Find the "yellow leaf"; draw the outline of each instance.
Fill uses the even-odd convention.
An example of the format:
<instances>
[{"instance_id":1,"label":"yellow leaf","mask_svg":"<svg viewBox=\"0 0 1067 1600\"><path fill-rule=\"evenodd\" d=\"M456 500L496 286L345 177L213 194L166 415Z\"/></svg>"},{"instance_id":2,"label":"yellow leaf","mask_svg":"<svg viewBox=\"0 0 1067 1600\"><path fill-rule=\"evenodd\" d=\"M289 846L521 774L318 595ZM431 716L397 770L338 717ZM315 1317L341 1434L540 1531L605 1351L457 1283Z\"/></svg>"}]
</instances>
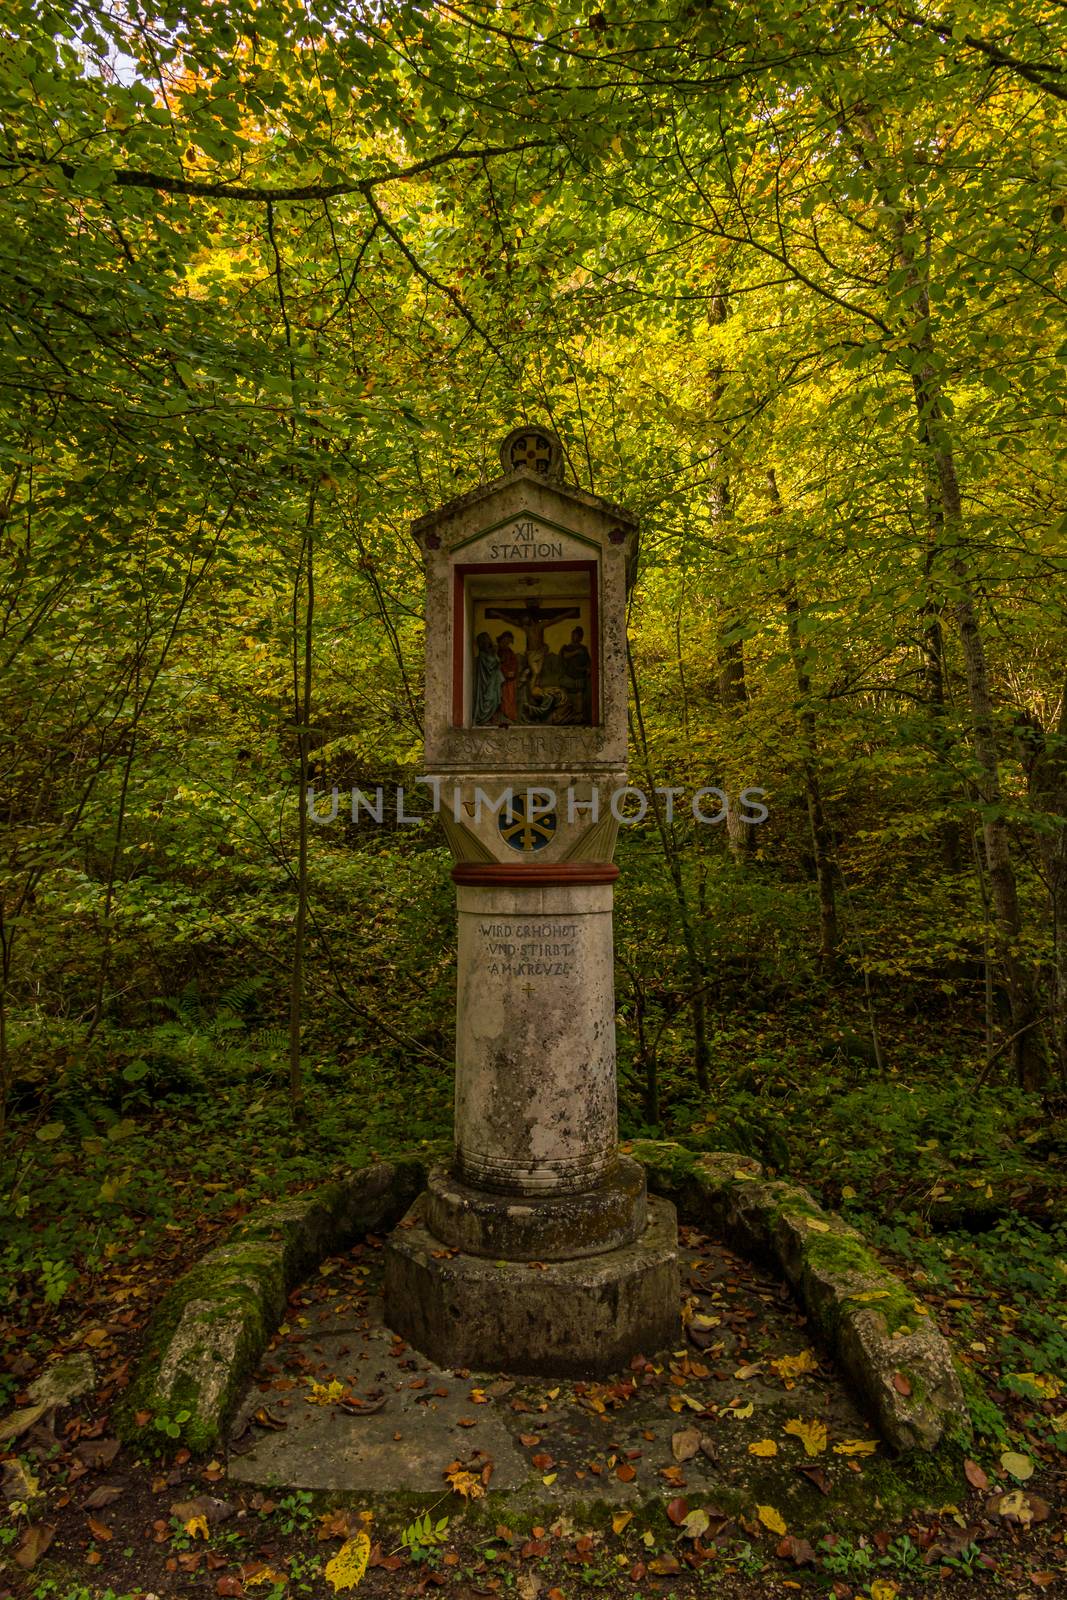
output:
<instances>
[{"instance_id":1,"label":"yellow leaf","mask_svg":"<svg viewBox=\"0 0 1067 1600\"><path fill-rule=\"evenodd\" d=\"M746 1419L752 1416L754 1409L754 1405L752 1401L746 1405L737 1407L730 1410L729 1414L738 1419Z\"/></svg>"},{"instance_id":2,"label":"yellow leaf","mask_svg":"<svg viewBox=\"0 0 1067 1600\"><path fill-rule=\"evenodd\" d=\"M825 1423L817 1420L790 1419L784 1426L784 1432L796 1437L801 1441L808 1456L815 1456L825 1451L828 1443L828 1431Z\"/></svg>"},{"instance_id":3,"label":"yellow leaf","mask_svg":"<svg viewBox=\"0 0 1067 1600\"><path fill-rule=\"evenodd\" d=\"M889 1579L879 1577L872 1582L870 1592L871 1600L894 1600L900 1592L897 1585Z\"/></svg>"},{"instance_id":4,"label":"yellow leaf","mask_svg":"<svg viewBox=\"0 0 1067 1600\"><path fill-rule=\"evenodd\" d=\"M289 1582L286 1574L268 1566L264 1567L253 1574L242 1579L244 1588L268 1585L279 1585L286 1586Z\"/></svg>"},{"instance_id":5,"label":"yellow leaf","mask_svg":"<svg viewBox=\"0 0 1067 1600\"><path fill-rule=\"evenodd\" d=\"M872 1440L856 1440L843 1440L834 1446L834 1452L845 1456L864 1455L873 1454L877 1447L877 1442Z\"/></svg>"},{"instance_id":6,"label":"yellow leaf","mask_svg":"<svg viewBox=\"0 0 1067 1600\"><path fill-rule=\"evenodd\" d=\"M755 1175L747 1170L739 1169L732 1173L732 1177L736 1180L747 1181L755 1181Z\"/></svg>"},{"instance_id":7,"label":"yellow leaf","mask_svg":"<svg viewBox=\"0 0 1067 1600\"><path fill-rule=\"evenodd\" d=\"M558 1474L554 1472L545 1475L542 1477L542 1481L545 1486L549 1486L556 1481Z\"/></svg>"},{"instance_id":8,"label":"yellow leaf","mask_svg":"<svg viewBox=\"0 0 1067 1600\"><path fill-rule=\"evenodd\" d=\"M775 1441L770 1439L751 1442L748 1447L748 1453L758 1457L772 1457L778 1453L778 1447Z\"/></svg>"},{"instance_id":9,"label":"yellow leaf","mask_svg":"<svg viewBox=\"0 0 1067 1600\"><path fill-rule=\"evenodd\" d=\"M771 1532L780 1535L785 1535L787 1531L787 1526L780 1514L774 1507L757 1505L757 1515L761 1523Z\"/></svg>"},{"instance_id":10,"label":"yellow leaf","mask_svg":"<svg viewBox=\"0 0 1067 1600\"><path fill-rule=\"evenodd\" d=\"M735 1371L734 1378L743 1381L753 1378L760 1370L761 1363L753 1363L744 1365Z\"/></svg>"},{"instance_id":11,"label":"yellow leaf","mask_svg":"<svg viewBox=\"0 0 1067 1600\"><path fill-rule=\"evenodd\" d=\"M875 1290L869 1290L854 1294L850 1298L857 1303L864 1304L874 1303L875 1302L889 1297L889 1291L884 1289L879 1289Z\"/></svg>"},{"instance_id":12,"label":"yellow leaf","mask_svg":"<svg viewBox=\"0 0 1067 1600\"><path fill-rule=\"evenodd\" d=\"M817 1218L809 1216L805 1219L807 1227L812 1231L819 1233L827 1233L831 1230L829 1223Z\"/></svg>"},{"instance_id":13,"label":"yellow leaf","mask_svg":"<svg viewBox=\"0 0 1067 1600\"><path fill-rule=\"evenodd\" d=\"M1058 1397L1062 1391L1063 1386L1058 1378L1048 1375L1030 1372L1008 1373L1011 1378L1025 1383L1037 1391L1044 1399L1053 1399Z\"/></svg>"},{"instance_id":14,"label":"yellow leaf","mask_svg":"<svg viewBox=\"0 0 1067 1600\"><path fill-rule=\"evenodd\" d=\"M625 1511L614 1514L612 1518L612 1526L613 1532L617 1535L621 1534L632 1519L634 1513L631 1511Z\"/></svg>"},{"instance_id":15,"label":"yellow leaf","mask_svg":"<svg viewBox=\"0 0 1067 1600\"><path fill-rule=\"evenodd\" d=\"M804 1374L818 1371L818 1363L811 1349L802 1352L796 1356L785 1356L771 1361L770 1365L782 1379L791 1379Z\"/></svg>"},{"instance_id":16,"label":"yellow leaf","mask_svg":"<svg viewBox=\"0 0 1067 1600\"><path fill-rule=\"evenodd\" d=\"M334 1592L355 1588L361 1581L367 1568L371 1547L370 1538L364 1530L345 1542L337 1553L326 1565L324 1575Z\"/></svg>"},{"instance_id":17,"label":"yellow leaf","mask_svg":"<svg viewBox=\"0 0 1067 1600\"><path fill-rule=\"evenodd\" d=\"M1009 1451L1003 1453L1000 1458L1000 1463L1003 1469L1020 1482L1026 1481L1032 1476L1034 1468L1032 1459L1018 1452Z\"/></svg>"},{"instance_id":18,"label":"yellow leaf","mask_svg":"<svg viewBox=\"0 0 1067 1600\"><path fill-rule=\"evenodd\" d=\"M843 1199L848 1200L852 1199L856 1197L857 1191L850 1185L844 1185L841 1192Z\"/></svg>"},{"instance_id":19,"label":"yellow leaf","mask_svg":"<svg viewBox=\"0 0 1067 1600\"><path fill-rule=\"evenodd\" d=\"M477 1388L472 1388L469 1395L469 1399L476 1404L484 1404L488 1403L488 1397L484 1390Z\"/></svg>"},{"instance_id":20,"label":"yellow leaf","mask_svg":"<svg viewBox=\"0 0 1067 1600\"><path fill-rule=\"evenodd\" d=\"M346 1392L346 1385L339 1380L335 1379L327 1384L312 1382L309 1394L305 1397L309 1403L327 1405L338 1401L344 1397Z\"/></svg>"},{"instance_id":21,"label":"yellow leaf","mask_svg":"<svg viewBox=\"0 0 1067 1600\"><path fill-rule=\"evenodd\" d=\"M466 1499L475 1499L484 1495L485 1488L478 1476L458 1466L445 1470L444 1475L452 1490Z\"/></svg>"},{"instance_id":22,"label":"yellow leaf","mask_svg":"<svg viewBox=\"0 0 1067 1600\"><path fill-rule=\"evenodd\" d=\"M198 1536L205 1540L210 1536L206 1516L198 1515L191 1518L184 1523L185 1532L195 1540Z\"/></svg>"}]
</instances>

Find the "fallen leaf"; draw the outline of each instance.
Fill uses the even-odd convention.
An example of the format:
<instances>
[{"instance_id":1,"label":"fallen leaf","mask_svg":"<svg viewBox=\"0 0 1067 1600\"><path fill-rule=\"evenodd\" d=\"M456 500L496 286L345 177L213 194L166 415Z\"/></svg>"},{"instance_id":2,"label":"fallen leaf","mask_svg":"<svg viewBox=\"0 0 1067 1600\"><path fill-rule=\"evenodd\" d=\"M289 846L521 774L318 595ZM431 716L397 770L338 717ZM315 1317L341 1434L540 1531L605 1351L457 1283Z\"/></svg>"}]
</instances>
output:
<instances>
[{"instance_id":1,"label":"fallen leaf","mask_svg":"<svg viewBox=\"0 0 1067 1600\"><path fill-rule=\"evenodd\" d=\"M758 1374L761 1369L762 1363L757 1362L744 1365L735 1371L734 1375L735 1379L743 1381L749 1380Z\"/></svg>"},{"instance_id":2,"label":"fallen leaf","mask_svg":"<svg viewBox=\"0 0 1067 1600\"><path fill-rule=\"evenodd\" d=\"M912 1386L910 1381L904 1373L897 1372L893 1374L892 1383L897 1392L906 1397L911 1395L912 1391Z\"/></svg>"},{"instance_id":3,"label":"fallen leaf","mask_svg":"<svg viewBox=\"0 0 1067 1600\"><path fill-rule=\"evenodd\" d=\"M630 1510L614 1514L612 1518L612 1530L617 1535L621 1534L625 1529L633 1517L634 1513Z\"/></svg>"},{"instance_id":4,"label":"fallen leaf","mask_svg":"<svg viewBox=\"0 0 1067 1600\"><path fill-rule=\"evenodd\" d=\"M24 1571L30 1571L40 1557L50 1546L55 1536L56 1528L51 1525L42 1523L27 1527L14 1554L15 1563Z\"/></svg>"},{"instance_id":5,"label":"fallen leaf","mask_svg":"<svg viewBox=\"0 0 1067 1600\"><path fill-rule=\"evenodd\" d=\"M699 1540L710 1527L710 1518L707 1512L700 1507L688 1513L682 1525L683 1536L694 1541Z\"/></svg>"},{"instance_id":6,"label":"fallen leaf","mask_svg":"<svg viewBox=\"0 0 1067 1600\"><path fill-rule=\"evenodd\" d=\"M615 1474L618 1480L624 1482L632 1482L636 1476L636 1469L630 1462L623 1462L618 1465Z\"/></svg>"},{"instance_id":7,"label":"fallen leaf","mask_svg":"<svg viewBox=\"0 0 1067 1600\"><path fill-rule=\"evenodd\" d=\"M114 1536L114 1532L109 1526L91 1515L87 1520L89 1528L94 1538L102 1542L109 1542Z\"/></svg>"},{"instance_id":8,"label":"fallen leaf","mask_svg":"<svg viewBox=\"0 0 1067 1600\"><path fill-rule=\"evenodd\" d=\"M209 1537L209 1530L207 1518L202 1515L195 1515L187 1520L183 1525L186 1533L195 1541L198 1536L206 1541Z\"/></svg>"},{"instance_id":9,"label":"fallen leaf","mask_svg":"<svg viewBox=\"0 0 1067 1600\"><path fill-rule=\"evenodd\" d=\"M90 1493L83 1503L83 1508L87 1510L94 1510L103 1508L120 1498L124 1491L122 1487L106 1485L101 1485Z\"/></svg>"},{"instance_id":10,"label":"fallen leaf","mask_svg":"<svg viewBox=\"0 0 1067 1600\"><path fill-rule=\"evenodd\" d=\"M666 1505L666 1512L668 1519L676 1526L683 1525L689 1513L688 1503L683 1498L674 1498Z\"/></svg>"},{"instance_id":11,"label":"fallen leaf","mask_svg":"<svg viewBox=\"0 0 1067 1600\"><path fill-rule=\"evenodd\" d=\"M1000 1463L1003 1469L1019 1482L1025 1482L1032 1476L1034 1468L1032 1459L1018 1452L1006 1451L1000 1455Z\"/></svg>"},{"instance_id":12,"label":"fallen leaf","mask_svg":"<svg viewBox=\"0 0 1067 1600\"><path fill-rule=\"evenodd\" d=\"M745 1405L732 1408L729 1410L728 1414L739 1420L743 1420L752 1416L754 1411L754 1403L750 1402Z\"/></svg>"},{"instance_id":13,"label":"fallen leaf","mask_svg":"<svg viewBox=\"0 0 1067 1600\"><path fill-rule=\"evenodd\" d=\"M809 1348L794 1356L786 1355L771 1361L770 1365L782 1379L791 1379L804 1374L817 1372L818 1362L814 1354Z\"/></svg>"},{"instance_id":14,"label":"fallen leaf","mask_svg":"<svg viewBox=\"0 0 1067 1600\"><path fill-rule=\"evenodd\" d=\"M872 1440L865 1440L847 1439L835 1444L833 1448L835 1453L846 1456L866 1455L874 1453L877 1447L877 1442Z\"/></svg>"},{"instance_id":15,"label":"fallen leaf","mask_svg":"<svg viewBox=\"0 0 1067 1600\"><path fill-rule=\"evenodd\" d=\"M371 1547L369 1535L365 1531L361 1531L352 1538L346 1541L334 1557L326 1564L324 1575L334 1592L356 1588L362 1580L367 1568Z\"/></svg>"},{"instance_id":16,"label":"fallen leaf","mask_svg":"<svg viewBox=\"0 0 1067 1600\"><path fill-rule=\"evenodd\" d=\"M777 1455L778 1447L775 1441L770 1439L764 1439L749 1444L747 1452L758 1457L771 1457Z\"/></svg>"},{"instance_id":17,"label":"fallen leaf","mask_svg":"<svg viewBox=\"0 0 1067 1600\"><path fill-rule=\"evenodd\" d=\"M897 1585L887 1578L880 1577L873 1580L870 1590L871 1600L894 1600L900 1591Z\"/></svg>"},{"instance_id":18,"label":"fallen leaf","mask_svg":"<svg viewBox=\"0 0 1067 1600\"><path fill-rule=\"evenodd\" d=\"M759 1521L772 1533L783 1535L787 1534L787 1526L780 1514L773 1506L765 1505L757 1505L756 1510Z\"/></svg>"},{"instance_id":19,"label":"fallen leaf","mask_svg":"<svg viewBox=\"0 0 1067 1600\"><path fill-rule=\"evenodd\" d=\"M658 1576L674 1575L680 1572L681 1568L677 1558L668 1553L654 1559L648 1563L647 1571Z\"/></svg>"},{"instance_id":20,"label":"fallen leaf","mask_svg":"<svg viewBox=\"0 0 1067 1600\"><path fill-rule=\"evenodd\" d=\"M244 1577L244 1583L246 1588L256 1587L268 1584L286 1586L288 1582L287 1574L269 1566L265 1565L253 1575Z\"/></svg>"},{"instance_id":21,"label":"fallen leaf","mask_svg":"<svg viewBox=\"0 0 1067 1600\"><path fill-rule=\"evenodd\" d=\"M829 1495L831 1491L831 1486L829 1478L823 1468L818 1466L807 1466L801 1465L796 1468L824 1495Z\"/></svg>"},{"instance_id":22,"label":"fallen leaf","mask_svg":"<svg viewBox=\"0 0 1067 1600\"><path fill-rule=\"evenodd\" d=\"M802 1566L814 1564L817 1558L814 1550L808 1541L792 1535L786 1535L779 1543L776 1553L779 1559L790 1560L797 1566Z\"/></svg>"},{"instance_id":23,"label":"fallen leaf","mask_svg":"<svg viewBox=\"0 0 1067 1600\"><path fill-rule=\"evenodd\" d=\"M827 1449L828 1439L827 1425L820 1420L791 1419L785 1423L783 1431L799 1439L803 1445L806 1455L810 1457L823 1453Z\"/></svg>"},{"instance_id":24,"label":"fallen leaf","mask_svg":"<svg viewBox=\"0 0 1067 1600\"><path fill-rule=\"evenodd\" d=\"M674 1433L671 1439L672 1454L677 1462L684 1462L696 1455L700 1448L701 1435L697 1429L685 1429Z\"/></svg>"},{"instance_id":25,"label":"fallen leaf","mask_svg":"<svg viewBox=\"0 0 1067 1600\"><path fill-rule=\"evenodd\" d=\"M977 1490L988 1490L989 1483L988 1476L980 1466L969 1458L964 1460L964 1472L968 1482Z\"/></svg>"}]
</instances>

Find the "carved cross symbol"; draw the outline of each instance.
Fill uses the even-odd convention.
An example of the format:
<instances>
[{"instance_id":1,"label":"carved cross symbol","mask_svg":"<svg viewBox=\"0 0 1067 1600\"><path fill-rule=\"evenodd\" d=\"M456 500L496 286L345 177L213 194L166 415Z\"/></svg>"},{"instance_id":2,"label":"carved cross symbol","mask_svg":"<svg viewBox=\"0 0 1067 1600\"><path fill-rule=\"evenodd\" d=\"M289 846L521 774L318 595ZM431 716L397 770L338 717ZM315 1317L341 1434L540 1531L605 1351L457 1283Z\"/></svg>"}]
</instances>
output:
<instances>
[{"instance_id":1,"label":"carved cross symbol","mask_svg":"<svg viewBox=\"0 0 1067 1600\"><path fill-rule=\"evenodd\" d=\"M523 986L523 993L528 996L534 992L534 986L528 982L527 984Z\"/></svg>"},{"instance_id":2,"label":"carved cross symbol","mask_svg":"<svg viewBox=\"0 0 1067 1600\"><path fill-rule=\"evenodd\" d=\"M524 465L535 471L547 471L551 455L551 448L548 440L537 434L530 434L516 440L512 446L511 455L513 465L517 466Z\"/></svg>"}]
</instances>

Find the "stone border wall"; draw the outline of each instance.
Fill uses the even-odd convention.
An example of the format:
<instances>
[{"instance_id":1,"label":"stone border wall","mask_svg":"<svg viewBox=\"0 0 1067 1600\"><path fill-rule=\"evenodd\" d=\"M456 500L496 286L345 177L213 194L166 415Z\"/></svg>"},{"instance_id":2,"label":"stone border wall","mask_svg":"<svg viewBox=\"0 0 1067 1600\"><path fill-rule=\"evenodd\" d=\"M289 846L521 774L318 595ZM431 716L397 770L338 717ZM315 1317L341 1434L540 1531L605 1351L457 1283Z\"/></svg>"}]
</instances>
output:
<instances>
[{"instance_id":1,"label":"stone border wall","mask_svg":"<svg viewBox=\"0 0 1067 1600\"><path fill-rule=\"evenodd\" d=\"M789 1182L767 1180L759 1163L749 1157L723 1153L698 1155L676 1143L647 1141L634 1145L631 1152L645 1165L650 1188L674 1200L683 1219L708 1229L741 1254L771 1263L785 1276L821 1337L868 1408L886 1442L900 1452L933 1451L943 1443L965 1444L971 1432L970 1416L951 1350L923 1303L881 1263L859 1233L835 1213L824 1211L807 1190Z\"/></svg>"},{"instance_id":2,"label":"stone border wall","mask_svg":"<svg viewBox=\"0 0 1067 1600\"><path fill-rule=\"evenodd\" d=\"M347 1178L256 1211L235 1226L226 1242L208 1253L167 1290L151 1320L138 1369L116 1415L116 1429L126 1442L137 1443L169 1437L197 1452L219 1447L243 1386L283 1318L289 1292L326 1257L348 1247L363 1234L392 1227L426 1183L422 1162L411 1159L380 1163L356 1171ZM162 1435L152 1425L160 1420L177 1429ZM138 1425L137 1414L147 1412L153 1421Z\"/></svg>"},{"instance_id":3,"label":"stone border wall","mask_svg":"<svg viewBox=\"0 0 1067 1600\"><path fill-rule=\"evenodd\" d=\"M709 1230L741 1254L770 1262L791 1285L819 1334L870 1411L885 1441L900 1452L931 1452L943 1443L964 1444L971 1433L969 1413L951 1351L921 1301L880 1263L861 1235L795 1183L767 1180L755 1159L730 1153L696 1154L678 1143L648 1140L631 1148L646 1169L650 1189L674 1201L683 1219ZM284 1316L287 1294L322 1261L368 1232L391 1228L425 1186L425 1168L416 1158L363 1167L345 1179L252 1213L166 1292L149 1326L139 1367L116 1415L116 1429L128 1443L169 1438L199 1452L219 1448L243 1387ZM166 1435L155 1432L156 1420L172 1425ZM148 1412L152 1422L137 1425L137 1414Z\"/></svg>"}]
</instances>

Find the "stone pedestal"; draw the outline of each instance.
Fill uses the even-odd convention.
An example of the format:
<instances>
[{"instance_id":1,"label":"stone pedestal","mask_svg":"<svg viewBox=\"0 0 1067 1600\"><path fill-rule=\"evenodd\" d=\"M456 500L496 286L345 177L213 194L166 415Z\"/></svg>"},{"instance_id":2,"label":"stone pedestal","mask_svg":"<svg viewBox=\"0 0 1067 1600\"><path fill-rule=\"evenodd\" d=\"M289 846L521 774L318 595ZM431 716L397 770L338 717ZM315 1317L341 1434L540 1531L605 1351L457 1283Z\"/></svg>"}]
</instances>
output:
<instances>
[{"instance_id":1,"label":"stone pedestal","mask_svg":"<svg viewBox=\"0 0 1067 1600\"><path fill-rule=\"evenodd\" d=\"M425 760L455 863L458 922L455 1154L386 1245L386 1313L389 1326L440 1365L564 1375L606 1373L677 1342L680 1321L674 1209L647 1198L642 1170L617 1154L611 859L618 827L611 794L624 783L627 743L625 614L637 525L627 512L562 480L560 444L548 430L521 427L502 445L503 476L414 524L427 570Z\"/></svg>"},{"instance_id":2,"label":"stone pedestal","mask_svg":"<svg viewBox=\"0 0 1067 1600\"><path fill-rule=\"evenodd\" d=\"M391 1237L386 1248L385 1281L389 1325L441 1367L565 1377L599 1376L623 1369L638 1351L651 1355L676 1343L680 1333L676 1217L668 1201L649 1199L647 1225L636 1242L577 1260L535 1263L445 1252L416 1209Z\"/></svg>"}]
</instances>

